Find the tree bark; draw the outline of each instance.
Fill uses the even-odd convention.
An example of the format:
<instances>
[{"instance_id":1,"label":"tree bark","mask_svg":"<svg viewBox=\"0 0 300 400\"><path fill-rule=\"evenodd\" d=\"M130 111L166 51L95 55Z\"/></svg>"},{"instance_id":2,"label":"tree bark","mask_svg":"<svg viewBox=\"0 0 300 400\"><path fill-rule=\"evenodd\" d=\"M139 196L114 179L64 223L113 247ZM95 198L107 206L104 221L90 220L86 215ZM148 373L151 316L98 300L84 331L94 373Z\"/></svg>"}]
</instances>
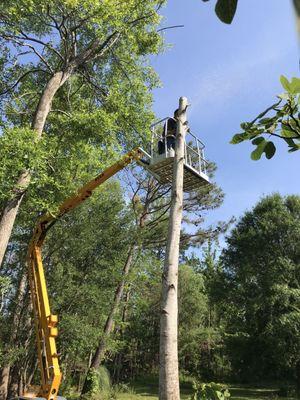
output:
<instances>
[{"instance_id":1,"label":"tree bark","mask_svg":"<svg viewBox=\"0 0 300 400\"><path fill-rule=\"evenodd\" d=\"M7 364L7 365L3 367L1 371L1 375L0 380L1 378L0 387L0 400L6 400L7 394L8 384L9 386L10 368L11 368L10 364Z\"/></svg>"},{"instance_id":2,"label":"tree bark","mask_svg":"<svg viewBox=\"0 0 300 400\"><path fill-rule=\"evenodd\" d=\"M98 369L100 365L103 360L106 350L107 346L107 339L111 333L113 329L114 318L117 311L120 303L123 296L126 279L131 267L136 246L134 243L130 248L123 269L122 274L122 278L116 289L111 309L109 313L104 327L103 334L99 342L99 344L92 358L88 372L87 377L92 370ZM82 395L89 393L90 389L90 384L88 379L85 379L82 391Z\"/></svg>"},{"instance_id":3,"label":"tree bark","mask_svg":"<svg viewBox=\"0 0 300 400\"><path fill-rule=\"evenodd\" d=\"M20 176L15 187L12 192L13 192L11 199L7 203L2 213L0 224L0 265L2 265L5 253L19 208L27 188L28 188L31 178L29 171L23 171ZM38 140L41 138L47 117L50 111L53 98L58 90L70 76L71 72L64 73L63 71L59 71L52 76L45 87L38 104L32 124L32 129L36 131Z\"/></svg>"},{"instance_id":4,"label":"tree bark","mask_svg":"<svg viewBox=\"0 0 300 400\"><path fill-rule=\"evenodd\" d=\"M125 264L124 265L122 273L122 279L116 289L112 306L106 321L104 329L104 334L101 339L98 347L95 353L91 363L91 368L98 368L102 361L105 353L106 347L106 342L107 338L111 333L113 329L114 318L117 311L123 295L126 278L130 270L132 263L135 247L134 245L130 247Z\"/></svg>"},{"instance_id":5,"label":"tree bark","mask_svg":"<svg viewBox=\"0 0 300 400\"><path fill-rule=\"evenodd\" d=\"M113 376L115 384L120 382L120 372L121 374L123 355L124 357L123 351L117 353L114 360L114 369ZM122 323L124 324L127 320L128 305L130 297L130 290L127 290L126 294L125 295L124 304L122 314ZM124 331L124 327L120 327L119 332L120 337L123 338Z\"/></svg>"},{"instance_id":6,"label":"tree bark","mask_svg":"<svg viewBox=\"0 0 300 400\"><path fill-rule=\"evenodd\" d=\"M7 247L12 230L15 219L20 205L25 193L25 191L30 181L29 174L24 171L20 176L17 182L16 186L13 191L13 197L7 202L6 206L3 211L0 223L0 267L2 264Z\"/></svg>"},{"instance_id":7,"label":"tree bark","mask_svg":"<svg viewBox=\"0 0 300 400\"><path fill-rule=\"evenodd\" d=\"M186 118L187 98L181 97L179 103L179 109L177 119L177 125L175 155L174 160L171 202L165 263L162 278L162 294L161 307L160 330L160 361L159 384L159 400L180 400L178 360L178 273L179 248L183 205L183 185L184 163L184 148L186 129Z\"/></svg>"},{"instance_id":8,"label":"tree bark","mask_svg":"<svg viewBox=\"0 0 300 400\"><path fill-rule=\"evenodd\" d=\"M8 393L7 397L8 399L12 399L18 396L19 392L19 388L20 374L20 369L19 371L20 366L15 364L11 369L10 372L10 378L8 388Z\"/></svg>"},{"instance_id":9,"label":"tree bark","mask_svg":"<svg viewBox=\"0 0 300 400\"><path fill-rule=\"evenodd\" d=\"M44 128L47 117L51 109L51 105L54 97L58 90L74 73L79 67L94 59L102 57L116 44L121 36L120 32L116 31L109 35L103 43L100 43L99 39L95 39L82 53L73 58L65 70L56 72L47 83L41 96L38 104L32 124L32 128L37 132L37 139L40 139ZM2 264L5 253L17 214L18 210L31 179L29 171L24 171L20 176L14 189L12 197L7 203L2 212L0 224L0 267Z\"/></svg>"},{"instance_id":10,"label":"tree bark","mask_svg":"<svg viewBox=\"0 0 300 400\"><path fill-rule=\"evenodd\" d=\"M18 335L19 329L19 323L21 315L23 309L27 278L25 269L22 273L20 280L17 294L16 299L16 307L13 312L14 312L13 318L12 322L11 335L8 345L10 346L15 344ZM11 367L12 367L11 363L7 363L2 369L0 385L0 400L6 400L8 394L8 390L10 379Z\"/></svg>"}]
</instances>

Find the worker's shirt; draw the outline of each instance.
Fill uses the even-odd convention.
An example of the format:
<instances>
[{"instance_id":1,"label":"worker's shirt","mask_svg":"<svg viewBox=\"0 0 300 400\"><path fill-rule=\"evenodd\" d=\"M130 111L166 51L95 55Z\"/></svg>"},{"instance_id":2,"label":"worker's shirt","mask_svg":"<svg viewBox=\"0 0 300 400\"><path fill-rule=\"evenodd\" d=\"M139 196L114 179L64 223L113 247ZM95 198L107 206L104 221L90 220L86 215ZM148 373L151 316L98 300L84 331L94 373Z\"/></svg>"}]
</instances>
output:
<instances>
[{"instance_id":1,"label":"worker's shirt","mask_svg":"<svg viewBox=\"0 0 300 400\"><path fill-rule=\"evenodd\" d=\"M177 121L173 118L168 118L164 126L162 137L171 136L176 137L177 123Z\"/></svg>"}]
</instances>

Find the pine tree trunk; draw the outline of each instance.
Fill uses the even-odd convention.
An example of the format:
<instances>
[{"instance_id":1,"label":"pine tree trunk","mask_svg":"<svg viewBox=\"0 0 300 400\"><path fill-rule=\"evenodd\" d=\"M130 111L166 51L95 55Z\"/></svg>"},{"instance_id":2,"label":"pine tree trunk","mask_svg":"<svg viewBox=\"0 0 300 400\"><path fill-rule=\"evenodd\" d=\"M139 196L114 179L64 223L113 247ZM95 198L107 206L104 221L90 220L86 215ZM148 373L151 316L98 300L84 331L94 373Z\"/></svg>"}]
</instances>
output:
<instances>
[{"instance_id":1,"label":"pine tree trunk","mask_svg":"<svg viewBox=\"0 0 300 400\"><path fill-rule=\"evenodd\" d=\"M159 385L159 400L180 400L178 360L178 272L179 247L181 226L183 205L183 185L184 163L184 146L186 130L186 118L187 98L180 97L179 110L177 120L177 127L176 142L173 172L173 177L171 205L168 232L168 236L164 269L162 277L162 293L161 308L160 331L160 362Z\"/></svg>"},{"instance_id":2,"label":"pine tree trunk","mask_svg":"<svg viewBox=\"0 0 300 400\"><path fill-rule=\"evenodd\" d=\"M123 295L126 279L133 261L133 256L137 245L132 245L129 250L126 261L123 268L122 274L122 278L115 291L114 299L112 305L111 309L108 315L105 325L103 333L98 346L92 358L89 369L87 374L87 378L88 378L90 372L98 368L103 360L106 351L107 345L107 340L113 329L114 319L115 315L117 311ZM85 379L82 391L82 395L89 393L91 388L90 385L89 380Z\"/></svg>"},{"instance_id":3,"label":"pine tree trunk","mask_svg":"<svg viewBox=\"0 0 300 400\"><path fill-rule=\"evenodd\" d=\"M11 199L7 201L6 205L2 211L0 223L0 265L1 267L11 234L18 211L20 205L31 179L29 171L23 171L18 179L15 187L12 191L12 195ZM58 90L70 76L70 73L65 73L61 71L54 74L48 82L42 94L36 110L32 124L32 128L37 132L37 139L40 139L45 125L46 119L50 111L53 98Z\"/></svg>"}]
</instances>

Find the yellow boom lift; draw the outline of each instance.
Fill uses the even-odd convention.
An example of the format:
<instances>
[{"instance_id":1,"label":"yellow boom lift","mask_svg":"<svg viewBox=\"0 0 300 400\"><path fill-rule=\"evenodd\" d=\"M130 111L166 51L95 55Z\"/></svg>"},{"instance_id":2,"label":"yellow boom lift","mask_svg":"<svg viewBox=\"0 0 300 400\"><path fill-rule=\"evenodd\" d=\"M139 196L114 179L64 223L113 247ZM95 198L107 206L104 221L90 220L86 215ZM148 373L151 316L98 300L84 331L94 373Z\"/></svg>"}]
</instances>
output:
<instances>
[{"instance_id":1,"label":"yellow boom lift","mask_svg":"<svg viewBox=\"0 0 300 400\"><path fill-rule=\"evenodd\" d=\"M127 154L120 160L105 170L81 188L77 193L66 200L60 206L56 215L46 214L39 219L36 226L29 246L28 257L28 263L29 277L34 316L37 344L38 363L41 376L41 385L35 399L46 400L62 399L58 394L62 377L56 345L58 316L51 313L41 252L43 243L50 227L61 217L76 207L90 197L95 189L107 180L132 162L137 161L142 165L163 184L168 184L171 180L174 155L174 149L165 147L164 151L159 153L157 149L158 141L164 141L163 136L158 134L161 124L166 129L169 118L165 118L152 126L152 138L150 154L139 148L135 149ZM192 146L191 142L185 144L185 191L193 190L198 186L206 185L209 181L206 171L206 163L203 152L204 145L192 134L196 142ZM22 397L18 399L28 399L28 397Z\"/></svg>"}]
</instances>

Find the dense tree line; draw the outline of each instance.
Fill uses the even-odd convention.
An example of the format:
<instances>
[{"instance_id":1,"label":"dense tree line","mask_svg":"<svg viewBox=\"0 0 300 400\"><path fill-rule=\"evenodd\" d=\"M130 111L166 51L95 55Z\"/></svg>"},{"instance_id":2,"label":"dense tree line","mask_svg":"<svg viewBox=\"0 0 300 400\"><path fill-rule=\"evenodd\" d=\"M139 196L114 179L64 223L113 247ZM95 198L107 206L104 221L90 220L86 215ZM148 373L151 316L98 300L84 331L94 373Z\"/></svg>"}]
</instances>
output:
<instances>
[{"instance_id":1,"label":"dense tree line","mask_svg":"<svg viewBox=\"0 0 300 400\"><path fill-rule=\"evenodd\" d=\"M298 275L299 271L299 234L300 198L296 196L282 197L276 194L263 199L240 219L227 238L227 245L220 255L212 231L205 231L211 238L203 248L201 257L186 252L191 246L183 246L179 279L179 356L181 375L203 380L235 380L241 382L255 382L270 380L299 382L299 303ZM129 382L142 376L158 374L160 289L164 247L164 240L153 246L146 228L144 237L141 226L136 224L136 215L144 211L142 194L129 202L118 182L111 182L79 209L58 223L49 236L44 255L51 298L55 310L60 316L59 346L64 374L64 392L81 389L92 358L99 343L106 346L99 362L109 369L113 382ZM1 366L9 362L11 366L9 390L11 395L38 381L35 348L28 291L24 282L24 263L27 235L21 228L13 237L1 279L2 310L1 319ZM105 327L115 301L116 291L120 286L123 281L122 293L113 315L111 329L107 332ZM124 266L127 262L132 243L136 243L130 262L130 267L124 276ZM163 220L157 227L156 239L166 227ZM25 286L21 304L18 303L21 286ZM157 218L150 213L149 224Z\"/></svg>"},{"instance_id":2,"label":"dense tree line","mask_svg":"<svg viewBox=\"0 0 300 400\"><path fill-rule=\"evenodd\" d=\"M160 52L164 43L157 30L163 1L125 2L84 0L47 1L19 0L0 5L1 78L0 131L0 261L1 265L0 286L0 399L5 400L39 383L32 313L26 266L28 244L37 218L46 211L55 215L58 205L79 187L136 145L148 146L149 127L153 119L151 90L158 85L158 79L148 64L148 55ZM63 392L93 392L99 366L106 365L114 382L129 382L141 376L158 373L159 330L161 277L165 253L167 225L170 206L170 188L160 184L139 167L129 168L116 180L108 182L80 207L57 222L48 235L43 255L52 307L60 317L58 345L64 377ZM179 279L179 356L181 375L201 380L229 380L248 381L284 378L300 382L299 337L299 197L274 195L264 198L240 219L227 238L227 244L221 254L217 244L219 235L227 231L230 222L222 221L208 227L205 219L206 213L222 205L223 193L216 184L185 194L184 202ZM216 167L212 162L208 169L212 182Z\"/></svg>"}]
</instances>

